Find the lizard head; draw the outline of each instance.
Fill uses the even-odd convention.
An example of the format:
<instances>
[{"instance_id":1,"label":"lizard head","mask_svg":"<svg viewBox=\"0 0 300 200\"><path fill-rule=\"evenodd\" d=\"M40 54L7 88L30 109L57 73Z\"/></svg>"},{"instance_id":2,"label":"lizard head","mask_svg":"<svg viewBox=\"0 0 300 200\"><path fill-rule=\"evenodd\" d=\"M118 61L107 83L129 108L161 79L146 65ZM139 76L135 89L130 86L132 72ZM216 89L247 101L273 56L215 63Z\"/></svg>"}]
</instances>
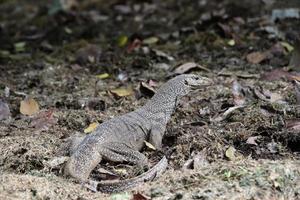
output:
<instances>
[{"instance_id":1,"label":"lizard head","mask_svg":"<svg viewBox=\"0 0 300 200\"><path fill-rule=\"evenodd\" d=\"M192 90L197 89L202 87L207 86L212 84L212 80L208 78L199 75L191 74L185 74L177 76L173 79L176 84L174 84L175 86L174 91L177 95L182 96L186 95L187 94Z\"/></svg>"}]
</instances>

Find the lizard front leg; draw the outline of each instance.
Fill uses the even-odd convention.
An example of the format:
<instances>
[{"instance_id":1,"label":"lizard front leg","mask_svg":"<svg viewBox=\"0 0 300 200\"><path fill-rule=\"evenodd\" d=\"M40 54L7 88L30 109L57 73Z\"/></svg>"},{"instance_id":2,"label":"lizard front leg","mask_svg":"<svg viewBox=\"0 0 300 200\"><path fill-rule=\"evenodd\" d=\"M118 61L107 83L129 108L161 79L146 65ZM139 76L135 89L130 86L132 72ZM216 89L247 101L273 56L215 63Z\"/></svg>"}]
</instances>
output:
<instances>
[{"instance_id":1,"label":"lizard front leg","mask_svg":"<svg viewBox=\"0 0 300 200\"><path fill-rule=\"evenodd\" d=\"M151 131L149 137L149 141L157 150L161 150L162 148L162 141L164 134L166 130L166 126L164 122L164 124L158 123L154 123L151 129Z\"/></svg>"},{"instance_id":2,"label":"lizard front leg","mask_svg":"<svg viewBox=\"0 0 300 200\"><path fill-rule=\"evenodd\" d=\"M101 154L104 158L104 159L116 162L127 162L132 163L137 165L141 168L148 167L148 160L146 156L145 155L123 143L115 142L113 143L103 144L102 151L101 149Z\"/></svg>"},{"instance_id":3,"label":"lizard front leg","mask_svg":"<svg viewBox=\"0 0 300 200\"><path fill-rule=\"evenodd\" d=\"M81 181L81 182L85 182L88 178L91 172L97 165L101 160L103 158L97 148L96 149L94 145L90 145L82 144L78 146L78 147L75 151L71 156L66 164L65 169L64 167L64 172L66 175L70 175L75 178Z\"/></svg>"}]
</instances>

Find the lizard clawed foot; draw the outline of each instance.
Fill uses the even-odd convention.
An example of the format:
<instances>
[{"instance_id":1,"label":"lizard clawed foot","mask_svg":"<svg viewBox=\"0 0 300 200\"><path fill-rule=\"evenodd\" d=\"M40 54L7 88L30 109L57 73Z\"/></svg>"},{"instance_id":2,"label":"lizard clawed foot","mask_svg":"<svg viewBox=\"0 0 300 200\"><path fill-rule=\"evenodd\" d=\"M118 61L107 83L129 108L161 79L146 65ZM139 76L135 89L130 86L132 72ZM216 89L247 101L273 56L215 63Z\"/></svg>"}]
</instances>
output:
<instances>
[{"instance_id":1,"label":"lizard clawed foot","mask_svg":"<svg viewBox=\"0 0 300 200\"><path fill-rule=\"evenodd\" d=\"M98 192L97 189L98 182L97 181L89 180L87 181L85 181L81 182L81 185L86 188L94 192Z\"/></svg>"}]
</instances>

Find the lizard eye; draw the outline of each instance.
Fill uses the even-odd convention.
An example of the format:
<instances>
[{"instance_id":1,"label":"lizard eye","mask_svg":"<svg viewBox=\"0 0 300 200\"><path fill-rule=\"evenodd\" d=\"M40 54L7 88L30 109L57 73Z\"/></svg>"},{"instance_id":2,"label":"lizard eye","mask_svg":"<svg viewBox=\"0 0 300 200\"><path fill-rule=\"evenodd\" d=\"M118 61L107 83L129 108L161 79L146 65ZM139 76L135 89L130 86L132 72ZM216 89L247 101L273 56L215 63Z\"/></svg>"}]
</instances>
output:
<instances>
[{"instance_id":1,"label":"lizard eye","mask_svg":"<svg viewBox=\"0 0 300 200\"><path fill-rule=\"evenodd\" d=\"M198 80L199 80L199 77L196 77L193 79Z\"/></svg>"},{"instance_id":2,"label":"lizard eye","mask_svg":"<svg viewBox=\"0 0 300 200\"><path fill-rule=\"evenodd\" d=\"M187 85L188 85L188 81L186 80L184 80L184 84Z\"/></svg>"}]
</instances>

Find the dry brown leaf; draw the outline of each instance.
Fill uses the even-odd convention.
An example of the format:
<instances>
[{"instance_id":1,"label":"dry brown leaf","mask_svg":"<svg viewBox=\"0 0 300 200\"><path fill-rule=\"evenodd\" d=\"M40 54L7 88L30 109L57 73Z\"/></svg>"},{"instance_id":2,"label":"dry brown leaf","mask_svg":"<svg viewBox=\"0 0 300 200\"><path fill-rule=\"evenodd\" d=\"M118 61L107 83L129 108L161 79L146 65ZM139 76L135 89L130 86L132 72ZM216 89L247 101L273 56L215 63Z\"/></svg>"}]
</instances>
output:
<instances>
[{"instance_id":1,"label":"dry brown leaf","mask_svg":"<svg viewBox=\"0 0 300 200\"><path fill-rule=\"evenodd\" d=\"M252 136L248 138L246 142L248 144L256 145L257 147L258 143L257 145L256 140L260 137L256 136Z\"/></svg>"},{"instance_id":2,"label":"dry brown leaf","mask_svg":"<svg viewBox=\"0 0 300 200\"><path fill-rule=\"evenodd\" d=\"M133 199L131 200L147 200L151 199L151 198L140 193L137 193L133 194Z\"/></svg>"},{"instance_id":3,"label":"dry brown leaf","mask_svg":"<svg viewBox=\"0 0 300 200\"><path fill-rule=\"evenodd\" d=\"M287 79L291 79L293 77L289 72L282 69L276 69L269 72L265 72L267 73L262 74L261 78L262 80L271 81L278 80L283 78Z\"/></svg>"},{"instance_id":4,"label":"dry brown leaf","mask_svg":"<svg viewBox=\"0 0 300 200\"><path fill-rule=\"evenodd\" d=\"M129 96L133 94L133 90L130 88L118 88L116 89L110 90L111 93L118 97L122 97Z\"/></svg>"},{"instance_id":5,"label":"dry brown leaf","mask_svg":"<svg viewBox=\"0 0 300 200\"><path fill-rule=\"evenodd\" d=\"M32 120L30 124L30 126L36 128L38 130L48 130L49 127L57 123L58 120L53 116L54 112L54 109L48 109L50 110L45 110L38 113Z\"/></svg>"},{"instance_id":6,"label":"dry brown leaf","mask_svg":"<svg viewBox=\"0 0 300 200\"><path fill-rule=\"evenodd\" d=\"M174 71L175 74L183 74L193 69L197 69L196 68L205 70L206 71L210 71L210 70L204 67L199 65L199 64L193 62L189 62L184 64L183 64L177 67Z\"/></svg>"},{"instance_id":7,"label":"dry brown leaf","mask_svg":"<svg viewBox=\"0 0 300 200\"><path fill-rule=\"evenodd\" d=\"M36 114L39 110L39 106L37 102L32 98L30 97L26 97L25 99L21 101L20 108L20 113L25 114L23 115L28 115L30 116Z\"/></svg>"},{"instance_id":8,"label":"dry brown leaf","mask_svg":"<svg viewBox=\"0 0 300 200\"><path fill-rule=\"evenodd\" d=\"M266 89L264 89L260 90L255 88L254 90L254 94L260 99L271 103L283 103L281 104L287 103L284 100L284 99L280 94L276 93L274 93Z\"/></svg>"},{"instance_id":9,"label":"dry brown leaf","mask_svg":"<svg viewBox=\"0 0 300 200\"><path fill-rule=\"evenodd\" d=\"M127 53L131 53L133 50L137 49L141 46L142 42L142 41L138 39L134 39L131 43L130 42L127 48Z\"/></svg>"},{"instance_id":10,"label":"dry brown leaf","mask_svg":"<svg viewBox=\"0 0 300 200\"><path fill-rule=\"evenodd\" d=\"M152 97L155 93L155 89L151 86L148 84L144 82L141 82L139 88L140 93L145 96Z\"/></svg>"},{"instance_id":11,"label":"dry brown leaf","mask_svg":"<svg viewBox=\"0 0 300 200\"><path fill-rule=\"evenodd\" d=\"M0 120L7 119L11 116L11 113L9 108L7 104L8 103L3 102L0 98Z\"/></svg>"},{"instance_id":12,"label":"dry brown leaf","mask_svg":"<svg viewBox=\"0 0 300 200\"><path fill-rule=\"evenodd\" d=\"M254 64L258 64L265 60L267 58L267 54L263 52L251 52L253 53L249 53L246 57L246 58L248 62Z\"/></svg>"},{"instance_id":13,"label":"dry brown leaf","mask_svg":"<svg viewBox=\"0 0 300 200\"><path fill-rule=\"evenodd\" d=\"M156 148L150 143L146 141L144 141L145 144L148 148L152 150L156 150Z\"/></svg>"}]
</instances>

